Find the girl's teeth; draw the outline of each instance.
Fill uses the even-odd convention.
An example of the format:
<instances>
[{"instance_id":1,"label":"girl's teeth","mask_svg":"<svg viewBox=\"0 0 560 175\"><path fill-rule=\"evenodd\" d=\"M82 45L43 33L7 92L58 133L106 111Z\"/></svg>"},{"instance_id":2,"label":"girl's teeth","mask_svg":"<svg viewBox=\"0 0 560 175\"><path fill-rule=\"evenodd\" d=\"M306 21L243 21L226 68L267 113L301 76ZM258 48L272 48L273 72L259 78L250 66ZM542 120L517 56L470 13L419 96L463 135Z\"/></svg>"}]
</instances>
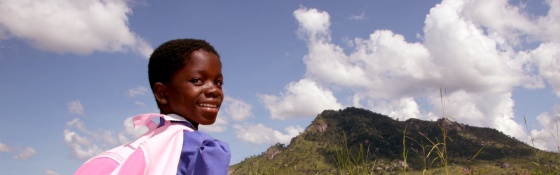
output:
<instances>
[{"instance_id":1,"label":"girl's teeth","mask_svg":"<svg viewBox=\"0 0 560 175\"><path fill-rule=\"evenodd\" d=\"M210 107L214 108L218 106L210 104L199 104L199 106L206 107Z\"/></svg>"}]
</instances>

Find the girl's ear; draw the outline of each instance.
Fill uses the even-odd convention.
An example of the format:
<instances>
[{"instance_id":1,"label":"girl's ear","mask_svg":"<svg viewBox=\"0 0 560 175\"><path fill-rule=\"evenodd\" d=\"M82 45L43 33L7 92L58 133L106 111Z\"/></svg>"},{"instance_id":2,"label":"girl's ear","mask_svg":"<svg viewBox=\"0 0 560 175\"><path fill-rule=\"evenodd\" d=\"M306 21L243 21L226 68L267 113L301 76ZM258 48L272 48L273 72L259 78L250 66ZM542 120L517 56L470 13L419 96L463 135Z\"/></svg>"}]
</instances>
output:
<instances>
[{"instance_id":1,"label":"girl's ear","mask_svg":"<svg viewBox=\"0 0 560 175\"><path fill-rule=\"evenodd\" d=\"M155 83L153 92L157 102L162 105L166 105L167 103L167 97L166 86L163 84L159 82L158 82L156 83Z\"/></svg>"}]
</instances>

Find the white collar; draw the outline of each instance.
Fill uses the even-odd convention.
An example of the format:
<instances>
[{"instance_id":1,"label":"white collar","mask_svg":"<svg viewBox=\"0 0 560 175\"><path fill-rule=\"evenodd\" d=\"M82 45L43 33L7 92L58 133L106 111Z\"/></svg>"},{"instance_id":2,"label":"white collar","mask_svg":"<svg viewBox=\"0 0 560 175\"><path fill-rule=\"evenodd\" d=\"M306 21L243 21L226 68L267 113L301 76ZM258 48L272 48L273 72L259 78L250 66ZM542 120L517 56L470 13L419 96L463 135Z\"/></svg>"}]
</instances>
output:
<instances>
[{"instance_id":1,"label":"white collar","mask_svg":"<svg viewBox=\"0 0 560 175\"><path fill-rule=\"evenodd\" d=\"M163 115L163 117L165 120L174 121L188 121L185 118L176 114L166 114L168 115Z\"/></svg>"}]
</instances>

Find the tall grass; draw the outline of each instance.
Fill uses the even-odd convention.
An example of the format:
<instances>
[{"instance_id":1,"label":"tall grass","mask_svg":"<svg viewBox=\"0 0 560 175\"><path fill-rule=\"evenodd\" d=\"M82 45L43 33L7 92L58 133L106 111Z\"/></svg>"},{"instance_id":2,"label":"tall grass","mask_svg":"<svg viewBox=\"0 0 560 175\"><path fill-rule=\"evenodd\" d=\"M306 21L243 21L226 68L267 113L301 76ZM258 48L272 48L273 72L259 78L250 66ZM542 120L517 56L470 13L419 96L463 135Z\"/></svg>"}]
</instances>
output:
<instances>
[{"instance_id":1,"label":"tall grass","mask_svg":"<svg viewBox=\"0 0 560 175\"><path fill-rule=\"evenodd\" d=\"M427 169L427 161L428 157L426 155L426 150L427 146L422 142L418 142L418 141L408 136L406 136L406 132L405 132L403 140L409 139L415 142L419 145L422 150L421 151L417 149L413 148L411 148L421 160L423 166L422 171L423 173L421 174L425 174ZM408 155L405 158L404 156L404 161L407 162ZM404 150L407 150L405 144ZM404 173L406 174L406 168Z\"/></svg>"},{"instance_id":2,"label":"tall grass","mask_svg":"<svg viewBox=\"0 0 560 175\"><path fill-rule=\"evenodd\" d=\"M360 146L355 152L350 148L348 146L346 135L343 131L343 138L341 139L343 142L340 148L336 150L336 154L334 158L337 166L339 170L339 174L347 174L351 175L358 174L369 174L374 172L375 164L375 160L373 165L369 168L367 160L367 156L369 153L369 147L364 152L364 148L361 143Z\"/></svg>"},{"instance_id":3,"label":"tall grass","mask_svg":"<svg viewBox=\"0 0 560 175\"><path fill-rule=\"evenodd\" d=\"M557 166L560 162L560 145L559 147L557 138L553 132L549 131L549 132L551 136L554 140L557 145L557 152L555 153L542 153L537 149L533 149L533 153L534 155L535 161L531 162L530 163L534 164L537 168L538 169L532 171L532 174L540 175L549 174L560 174L560 171ZM531 142L531 146L535 147L535 141L546 141L545 139L541 138L537 138L533 137L529 132L529 137ZM524 122L526 128L530 133L531 129L527 122L526 117L527 116L523 116ZM556 135L560 134L558 126L558 121L554 120L555 125L556 129ZM557 160L556 165L552 163L554 158L558 159ZM541 158L541 154L546 154L545 157L542 157ZM541 161L542 158L544 158L545 159ZM545 170L543 166L547 168Z\"/></svg>"},{"instance_id":4,"label":"tall grass","mask_svg":"<svg viewBox=\"0 0 560 175\"><path fill-rule=\"evenodd\" d=\"M427 172L428 164L428 160L432 154L437 155L430 161L430 167L437 161L438 161L445 174L449 174L449 159L447 147L449 138L448 135L448 131L444 123L447 122L448 118L445 113L445 106L443 98L446 93L446 89L440 89L440 98L442 114L441 123L438 124L442 134L441 140L436 137L434 140L425 135L421 132L417 132L430 143L426 146L423 141L418 141L410 137L406 136L406 130L407 126L405 126L403 137L403 157L405 164L407 161L407 155L406 140L409 139L420 145L421 151L417 149L411 148L421 160L423 165L422 175ZM483 148L481 148L477 153L477 154L473 156L469 162L473 160L477 156L481 153ZM405 175L407 171L406 167L402 170ZM427 152L425 151L430 150Z\"/></svg>"},{"instance_id":5,"label":"tall grass","mask_svg":"<svg viewBox=\"0 0 560 175\"><path fill-rule=\"evenodd\" d=\"M402 152L404 164L403 171L405 175L407 174L407 169L408 167L407 168L408 163L407 165L408 152L406 148L406 138L407 138L406 134L407 126L405 126L403 133L403 154Z\"/></svg>"},{"instance_id":6,"label":"tall grass","mask_svg":"<svg viewBox=\"0 0 560 175\"><path fill-rule=\"evenodd\" d=\"M449 174L448 161L449 163L447 145L448 136L448 132L447 128L443 124L447 118L445 114L445 107L443 101L443 97L446 92L446 89L440 89L440 99L442 110L442 123L438 124L439 127L442 133L442 139L435 138L435 140L430 139L429 137L420 132L417 133L428 141L430 145L424 145L424 143L416 140L410 137L406 137L406 127L405 127L403 139L403 146L404 146L403 150L407 151L406 150L406 145L404 145L406 138L410 139L415 142L421 146L422 152L420 153L417 149L413 149L416 153L421 159L423 164L423 174L426 173L428 166L428 162L427 164L428 158L433 154L437 155L431 160L430 167L434 163L439 160L441 166L444 170L445 174ZM405 160L403 161L407 162L406 157L404 156ZM406 174L406 167L403 172ZM430 150L427 152L426 154L426 150Z\"/></svg>"},{"instance_id":7,"label":"tall grass","mask_svg":"<svg viewBox=\"0 0 560 175\"><path fill-rule=\"evenodd\" d=\"M438 149L438 155L443 163L444 163L444 169L447 175L448 173L449 175L448 167L447 140L447 129L443 126L440 125L440 129L442 130L443 138L443 144L437 144L441 145L442 149L443 150ZM442 119L444 119L446 118L445 111L445 107L443 101L443 96L446 92L446 89L442 90L440 87L440 100L442 107ZM436 143L436 145L434 145L434 147L439 148ZM444 120L442 120L442 123L446 121ZM425 136L424 136L424 137L428 138Z\"/></svg>"}]
</instances>

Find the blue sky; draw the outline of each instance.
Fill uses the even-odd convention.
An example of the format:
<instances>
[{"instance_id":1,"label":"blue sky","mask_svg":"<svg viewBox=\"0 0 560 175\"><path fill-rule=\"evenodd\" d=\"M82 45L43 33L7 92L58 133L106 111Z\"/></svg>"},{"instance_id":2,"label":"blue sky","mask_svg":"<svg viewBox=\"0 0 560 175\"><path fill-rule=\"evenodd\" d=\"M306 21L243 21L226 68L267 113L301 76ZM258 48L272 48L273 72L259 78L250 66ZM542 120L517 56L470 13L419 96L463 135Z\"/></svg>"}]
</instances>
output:
<instances>
[{"instance_id":1,"label":"blue sky","mask_svg":"<svg viewBox=\"0 0 560 175\"><path fill-rule=\"evenodd\" d=\"M50 0L36 1L0 0L0 126L0 162L5 168L0 169L0 174L71 174L89 157L102 151L129 141L144 131L131 128L130 118L138 114L158 111L149 88L147 77L147 59L153 48L168 40L178 38L204 38L216 47L222 58L226 99L220 111L219 119L214 125L200 127L204 131L231 144L233 164L249 156L258 154L277 142L288 144L290 139L306 128L317 114L326 109L339 109L351 106L364 108L402 120L412 118L435 120L443 116L439 89L445 89L443 108L446 116L470 125L494 128L528 143L533 138L541 138L534 145L543 149L554 150L558 147L556 128L560 113L560 33L560 2L553 0L469 0L422 0L328 2L322 1L283 1L273 2L251 1L236 2L198 1L87 0Z\"/></svg>"}]
</instances>

